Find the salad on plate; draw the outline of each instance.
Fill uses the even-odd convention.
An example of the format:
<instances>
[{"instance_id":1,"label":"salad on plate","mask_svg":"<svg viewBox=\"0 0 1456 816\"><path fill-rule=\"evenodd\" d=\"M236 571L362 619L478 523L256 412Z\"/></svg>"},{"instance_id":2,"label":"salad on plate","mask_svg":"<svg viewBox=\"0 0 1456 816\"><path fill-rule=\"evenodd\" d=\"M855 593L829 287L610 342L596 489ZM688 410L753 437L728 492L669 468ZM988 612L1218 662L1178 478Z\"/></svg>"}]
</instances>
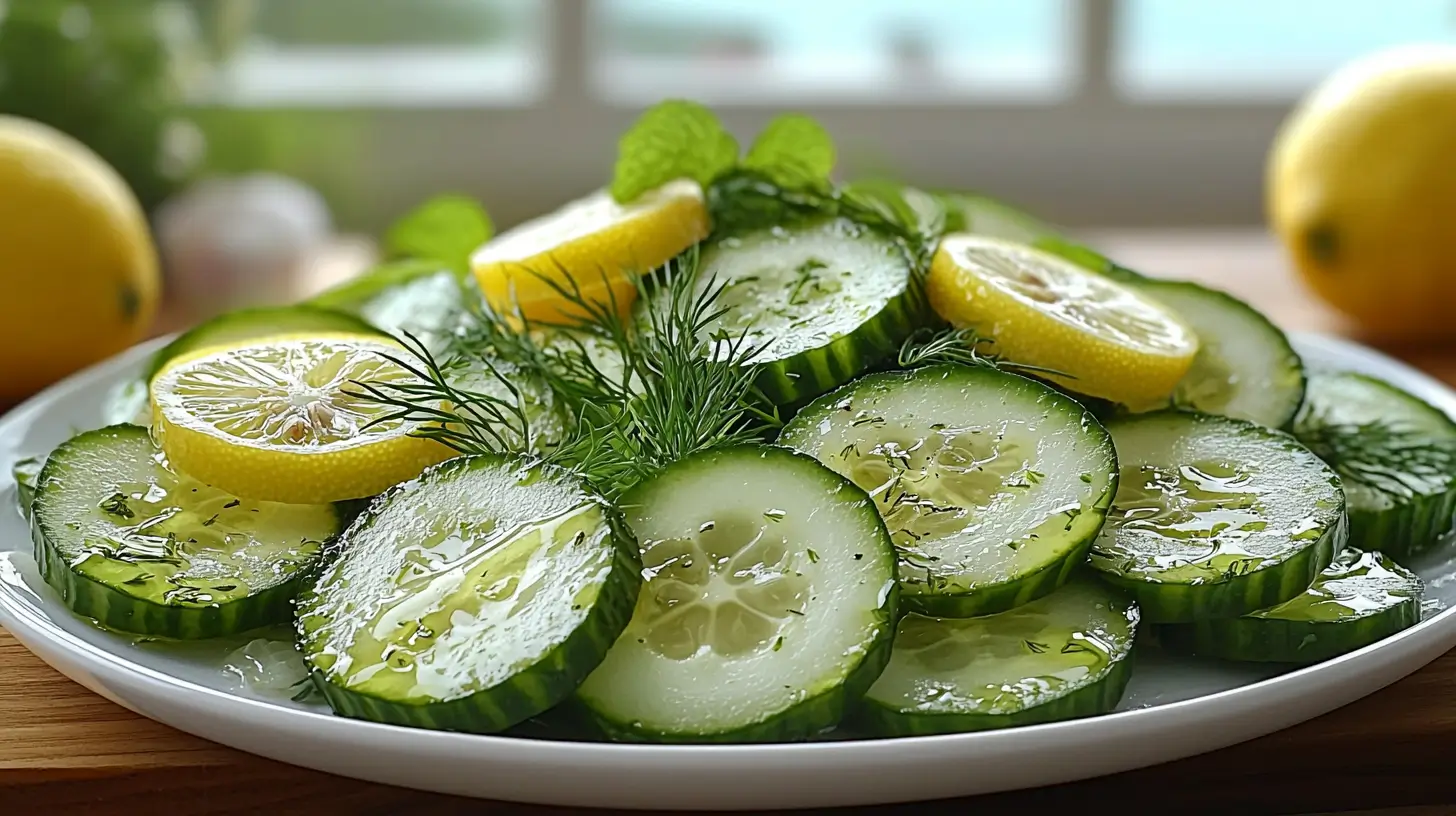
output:
<instances>
[{"instance_id":1,"label":"salad on plate","mask_svg":"<svg viewBox=\"0 0 1456 816\"><path fill-rule=\"evenodd\" d=\"M622 138L611 185L495 236L480 204L455 195L430 201L389 230L384 264L305 303L224 313L169 341L106 407L106 424L14 466L41 576L73 613L110 630L163 643L229 638L286 626L293 647L270 641L252 659L281 666L287 695L320 697L338 715L418 728L521 735L534 725L582 739L683 743L788 741L975 731L1099 715L1116 707L1143 650L1234 661L1308 664L1367 646L1419 621L1423 584L1404 562L1447 541L1456 511L1456 423L1392 384L1360 374L1307 369L1282 332L1245 302L1193 282L1146 278L989 196L874 181L834 183L835 146L817 122L794 114L773 119L744 151L706 107L675 99L650 108Z\"/></svg>"}]
</instances>

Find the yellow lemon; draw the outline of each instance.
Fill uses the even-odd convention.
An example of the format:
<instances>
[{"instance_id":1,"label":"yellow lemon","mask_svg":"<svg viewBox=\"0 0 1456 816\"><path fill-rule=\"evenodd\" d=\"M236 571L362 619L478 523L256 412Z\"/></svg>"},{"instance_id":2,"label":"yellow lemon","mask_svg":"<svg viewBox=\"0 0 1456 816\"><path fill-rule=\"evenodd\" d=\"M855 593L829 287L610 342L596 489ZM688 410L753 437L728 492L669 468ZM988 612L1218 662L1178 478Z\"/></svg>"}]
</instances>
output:
<instances>
[{"instance_id":1,"label":"yellow lemon","mask_svg":"<svg viewBox=\"0 0 1456 816\"><path fill-rule=\"evenodd\" d=\"M605 190L572 202L554 212L515 227L483 245L472 257L472 268L488 302L500 314L513 314L517 308L526 319L563 324L582 320L582 310L563 297L557 287L577 292L584 301L616 306L619 314L626 316L637 296L635 277L663 264L707 236L710 225L701 186L690 180L678 180L665 185L626 205L615 202Z\"/></svg>"},{"instance_id":2,"label":"yellow lemon","mask_svg":"<svg viewBox=\"0 0 1456 816\"><path fill-rule=\"evenodd\" d=\"M1007 360L1048 370L1043 376L1081 394L1114 401L1139 410L1165 402L1189 368L1199 348L1196 334L1173 313L1132 289L1078 267L1065 259L1016 243L970 234L946 235L935 254L927 280L927 294L934 310L955 327L974 329L994 353Z\"/></svg>"},{"instance_id":3,"label":"yellow lemon","mask_svg":"<svg viewBox=\"0 0 1456 816\"><path fill-rule=\"evenodd\" d=\"M1456 216L1456 46L1411 46L1381 52L1352 63L1334 74L1295 109L1280 131L1271 152L1267 170L1267 209L1273 228L1281 238L1301 276L1320 297L1376 335L1409 336L1456 333L1450 305L1456 298Z\"/></svg>"},{"instance_id":4,"label":"yellow lemon","mask_svg":"<svg viewBox=\"0 0 1456 816\"><path fill-rule=\"evenodd\" d=\"M4 290L0 308L0 402L21 398L83 367L118 352L143 339L156 310L161 284L156 254L141 207L121 177L95 153L67 135L34 121L0 115L0 283Z\"/></svg>"},{"instance_id":5,"label":"yellow lemon","mask_svg":"<svg viewBox=\"0 0 1456 816\"><path fill-rule=\"evenodd\" d=\"M391 415L396 409L367 397L364 391L418 381L406 369L389 359L405 353L398 344L375 335L323 334L311 336L281 336L246 341L235 347L202 349L171 361L152 381L153 434L173 465L194 478L237 496L258 500L310 504L366 497L418 475L424 468L455 454L437 441L411 435L417 424Z\"/></svg>"}]
</instances>

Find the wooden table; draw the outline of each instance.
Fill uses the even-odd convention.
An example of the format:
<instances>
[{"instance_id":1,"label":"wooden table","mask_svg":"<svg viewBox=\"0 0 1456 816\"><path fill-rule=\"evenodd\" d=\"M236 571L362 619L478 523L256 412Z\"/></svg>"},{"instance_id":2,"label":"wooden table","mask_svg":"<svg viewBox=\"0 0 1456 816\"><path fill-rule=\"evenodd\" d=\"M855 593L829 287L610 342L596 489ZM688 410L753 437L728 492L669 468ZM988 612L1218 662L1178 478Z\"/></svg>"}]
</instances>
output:
<instances>
[{"instance_id":1,"label":"wooden table","mask_svg":"<svg viewBox=\"0 0 1456 816\"><path fill-rule=\"evenodd\" d=\"M0 813L153 813L175 810L187 814L313 813L564 813L568 810L482 803L359 782L253 757L145 720L84 690L40 662L4 632L0 636ZM954 803L982 815L1073 812L1104 801L1129 814L1155 809L1181 814L1375 812L1386 815L1456 813L1456 784L1452 784L1451 757L1456 748L1456 658L1455 651L1410 678L1343 709L1286 731L1218 752L1149 769L1059 787L997 795ZM1256 231L1161 233L1096 232L1087 237L1127 265L1155 274L1190 278L1222 287L1264 309L1285 328L1352 333L1300 289L1272 241ZM1448 382L1456 383L1456 348L1386 349ZM882 814L919 812L922 804L843 811Z\"/></svg>"}]
</instances>

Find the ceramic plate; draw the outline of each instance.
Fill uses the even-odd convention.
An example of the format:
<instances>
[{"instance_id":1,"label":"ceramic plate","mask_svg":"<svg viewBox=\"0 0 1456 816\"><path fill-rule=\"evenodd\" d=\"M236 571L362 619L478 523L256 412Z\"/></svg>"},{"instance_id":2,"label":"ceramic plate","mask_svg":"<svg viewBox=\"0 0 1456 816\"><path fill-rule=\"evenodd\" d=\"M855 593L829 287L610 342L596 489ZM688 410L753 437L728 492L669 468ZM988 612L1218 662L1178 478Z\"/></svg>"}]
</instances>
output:
<instances>
[{"instance_id":1,"label":"ceramic plate","mask_svg":"<svg viewBox=\"0 0 1456 816\"><path fill-rule=\"evenodd\" d=\"M479 797L571 806L741 809L872 804L977 794L1065 782L1177 759L1263 735L1335 709L1396 681L1456 645L1456 611L1442 611L1456 599L1456 573L1447 554L1415 565L1427 584L1428 610L1422 623L1370 647L1300 671L1165 657L1147 649L1117 713L1093 718L983 733L880 740L848 740L772 745L698 746L619 745L538 738L466 735L381 725L335 717L317 704L292 702L286 692L258 691L229 670L229 654L244 641L166 648L105 632L69 613L35 573L28 530L15 508L8 465L19 456L45 453L76 430L98 426L103 396L136 373L154 345L135 349L42 392L0 421L0 502L0 623L50 665L93 691L133 711L196 735L273 759L371 781ZM1310 366L1354 369L1382 377L1456 415L1456 394L1429 378L1369 349L1336 339L1309 335L1294 338Z\"/></svg>"}]
</instances>

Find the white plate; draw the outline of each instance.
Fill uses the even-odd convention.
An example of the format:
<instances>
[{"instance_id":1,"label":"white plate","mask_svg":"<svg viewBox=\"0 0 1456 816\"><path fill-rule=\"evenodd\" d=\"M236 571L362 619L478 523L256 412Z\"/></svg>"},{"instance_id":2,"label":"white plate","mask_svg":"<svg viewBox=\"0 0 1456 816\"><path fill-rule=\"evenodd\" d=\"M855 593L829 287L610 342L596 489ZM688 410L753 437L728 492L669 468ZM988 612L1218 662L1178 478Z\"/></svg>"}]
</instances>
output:
<instances>
[{"instance_id":1,"label":"white plate","mask_svg":"<svg viewBox=\"0 0 1456 816\"><path fill-rule=\"evenodd\" d=\"M1456 575L1447 559L1419 565L1433 605L1424 622L1370 647L1312 667L1281 674L1275 669L1144 656L1118 712L1097 718L982 733L899 739L753 746L640 746L465 735L380 725L330 716L320 708L238 689L221 669L225 647L204 646L184 652L160 649L107 633L69 614L34 572L27 527L10 507L9 494L0 513L0 623L41 658L82 685L134 711L202 737L277 760L366 780L478 797L572 806L741 809L870 804L948 797L1059 783L1177 759L1263 735L1335 709L1396 681L1456 645L1456 611L1440 611L1456 600ZM8 465L19 455L43 453L78 429L98 425L100 399L111 386L134 374L150 349L144 346L69 379L24 404L0 421L0 492L13 490ZM1301 336L1296 345L1311 365L1355 369L1381 376L1456 415L1456 395L1434 380L1364 347L1327 337Z\"/></svg>"}]
</instances>

